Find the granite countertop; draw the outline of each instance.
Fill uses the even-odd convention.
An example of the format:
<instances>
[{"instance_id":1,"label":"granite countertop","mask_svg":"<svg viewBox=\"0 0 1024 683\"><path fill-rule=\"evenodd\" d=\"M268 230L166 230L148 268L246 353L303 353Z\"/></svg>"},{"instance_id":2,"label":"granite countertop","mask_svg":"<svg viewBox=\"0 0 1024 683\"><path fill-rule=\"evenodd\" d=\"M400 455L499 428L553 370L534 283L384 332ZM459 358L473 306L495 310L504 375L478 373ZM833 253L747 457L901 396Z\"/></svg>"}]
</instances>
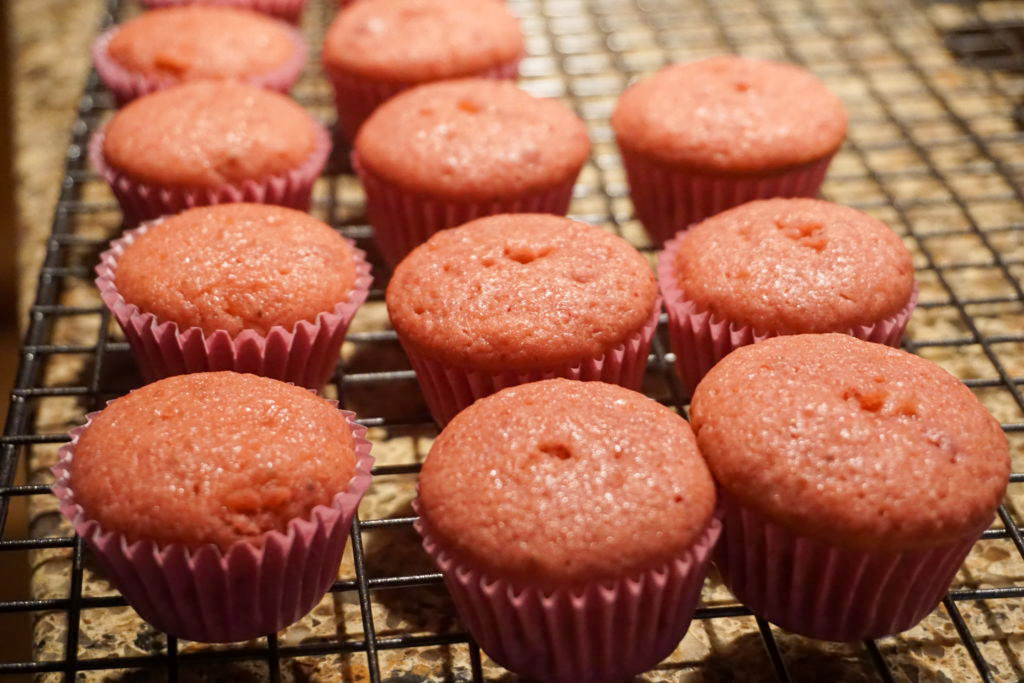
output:
<instances>
[{"instance_id":1,"label":"granite countertop","mask_svg":"<svg viewBox=\"0 0 1024 683\"><path fill-rule=\"evenodd\" d=\"M850 142L835 160L823 193L839 203L856 203L904 233L936 234L927 244L936 263L980 263L948 272L944 283L932 272L919 272L922 302L907 333L917 351L963 378L993 378L993 366L978 344L929 346L927 341L968 335L948 296L997 299L971 309L983 335L1019 334L1024 318L1020 303L1004 300L1014 289L988 265L992 254L977 235L942 236L943 231L963 230L966 219L957 199L970 205L970 219L982 229L1019 223L1021 206L994 169L992 159L958 127L958 118L991 143L989 151L1012 166L1022 151L1013 122L1013 93L1024 94L1024 75L990 74L958 64L939 32L975 21L969 10L947 3L912 3L887 17L899 42L876 36L868 18L890 7L882 0L866 0L861 4L780 0L769 10L750 0L725 0L672 9L672 3L602 0L605 14L597 21L570 0L509 0L530 35L523 83L535 93L568 97L589 122L595 150L583 173L571 213L596 220L614 215L628 238L642 244L644 234L631 218L617 156L606 122L617 91L626 84L621 68L643 73L659 67L666 57L687 59L723 51L730 42L752 55L787 58L778 25L798 34L791 49L813 65L822 64L822 77L843 98L854 117ZM23 313L30 302L60 183L68 133L87 67L87 48L102 11L102 0L8 0L13 3L17 139L16 143ZM754 619L741 617L697 621L672 657L642 680L772 680L773 675ZM915 628L877 643L896 681L974 681L978 673L942 607ZM1024 679L1024 611L1018 599L959 604L997 680ZM445 633L459 631L448 596L438 587L375 591L371 609L379 635ZM166 640L138 618L129 607L88 609L82 613L78 658L162 654ZM773 629L793 678L800 680L875 681L870 655L862 645L817 643ZM386 681L467 680L470 668L465 646L390 649L379 654ZM364 633L356 593L329 594L311 614L281 634L281 645L357 639ZM964 587L1024 585L1024 563L1007 540L980 541L954 583ZM432 570L409 527L366 533L367 569L373 577ZM364 654L289 657L281 662L281 680L355 681L368 679ZM364 519L408 516L416 480L410 475L378 477L360 512ZM431 444L432 430L371 430L378 464L420 462ZM65 549L32 552L32 597L39 599L67 597L69 554ZM265 680L269 674L266 661L229 662L181 668L183 680ZM57 434L82 421L85 406L70 397L41 400L37 412L37 431ZM62 659L66 615L56 611L39 613L33 630L36 659ZM347 343L342 355L349 371L400 367L404 361L396 344L366 349ZM34 496L32 535L61 535L69 532L49 496ZM100 332L96 318L63 320L54 330L56 340L68 343L93 343ZM1024 246L1020 232L996 230L986 238L1011 260L1010 272L1020 281ZM1003 423L1024 421L1009 394L995 386L977 390L981 399ZM400 384L382 397L352 392L345 400L370 411L385 403L408 406L419 398ZM66 357L46 366L47 385L71 384L85 368L82 358ZM336 215L359 216L362 192L350 177L336 185ZM355 332L388 330L387 316L380 301L364 306L352 327ZM75 228L91 236L115 233L117 212L101 212ZM316 114L330 118L329 96L314 72L298 89L318 102ZM57 446L32 448L31 477L44 484ZM85 280L66 289L63 303L97 306L95 290ZM1024 376L1024 350L1000 345L997 357L1014 377ZM87 564L83 592L94 597L115 594L100 572ZM1022 20L1021 6L1006 2L981 2L990 19ZM151 680L146 671L80 672L78 680ZM304 29L320 36L328 0L314 0ZM703 596L705 605L732 604L727 592L713 577ZM957 95L898 97L916 86L921 73L935 92ZM646 22L636 8L667 6L667 21ZM819 28L809 27L803 15L811 5L828 11ZM927 170L928 164L953 177L953 197ZM1024 471L1024 439L1012 435L1016 471ZM109 203L109 191L95 182L85 188L85 196ZM180 643L182 653L238 647ZM709 27L731 12L738 18L725 33ZM923 156L916 147L947 138L954 140ZM1020 519L1021 491L1011 489L1010 511ZM926 265L918 239L906 237L920 267ZM349 580L355 573L348 550L339 575ZM500 669L485 659L487 676L507 681ZM915 120L910 139L892 121ZM840 56L847 48L859 61L861 72ZM917 64L918 77L899 65ZM62 674L45 674L40 680L62 680Z\"/></svg>"}]
</instances>

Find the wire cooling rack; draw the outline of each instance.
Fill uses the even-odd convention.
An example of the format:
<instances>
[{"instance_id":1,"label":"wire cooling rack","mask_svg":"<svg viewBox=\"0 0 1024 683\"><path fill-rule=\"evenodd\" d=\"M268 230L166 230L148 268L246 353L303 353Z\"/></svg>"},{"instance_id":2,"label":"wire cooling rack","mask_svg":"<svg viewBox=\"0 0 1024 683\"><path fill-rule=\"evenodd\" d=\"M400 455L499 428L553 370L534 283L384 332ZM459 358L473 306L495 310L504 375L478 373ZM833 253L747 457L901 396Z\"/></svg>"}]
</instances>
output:
<instances>
[{"instance_id":1,"label":"wire cooling rack","mask_svg":"<svg viewBox=\"0 0 1024 683\"><path fill-rule=\"evenodd\" d=\"M1024 10L1017 3L862 0L508 0L529 37L521 84L535 94L563 98L588 122L595 149L576 186L572 215L611 229L652 253L628 203L628 191L608 123L615 99L630 80L670 62L728 52L802 62L842 96L851 114L850 138L833 165L823 195L869 212L888 222L915 252L922 298L904 345L957 373L1004 424L1016 459L1009 492L993 529L980 540L941 606L919 626L897 637L852 644L818 643L785 633L751 616L710 576L694 624L679 649L644 680L1024 680L1024 545L1021 535L1024 471L1024 291L1023 156ZM88 553L57 514L46 470L67 433L90 410L140 384L122 336L112 326L90 281L97 255L119 230L120 216L108 190L87 166L84 151L89 136L112 111L112 99L92 74L71 132L67 167L25 340L0 454L0 552L18 555L33 571L22 600L0 602L0 624L30 624L34 650L21 661L0 661L0 678L52 680L325 680L418 681L507 679L471 642L457 622L440 580L411 531L415 474L435 432L382 306L385 271L378 267L376 287L353 325L337 375L326 391L359 413L376 443L377 476L356 523L337 583L312 614L284 632L247 643L209 646L168 638L142 623L93 566ZM376 257L358 184L338 160L315 189L314 211ZM330 95L316 53L336 3L314 0L303 25L314 51L306 74L294 92L297 99L325 121L333 119ZM654 397L683 409L662 329L650 357L646 389ZM11 532L7 518L12 499L27 500L32 520L28 535ZM132 4L109 0L105 26L138 11ZM19 470L27 471L27 484L15 484Z\"/></svg>"}]
</instances>

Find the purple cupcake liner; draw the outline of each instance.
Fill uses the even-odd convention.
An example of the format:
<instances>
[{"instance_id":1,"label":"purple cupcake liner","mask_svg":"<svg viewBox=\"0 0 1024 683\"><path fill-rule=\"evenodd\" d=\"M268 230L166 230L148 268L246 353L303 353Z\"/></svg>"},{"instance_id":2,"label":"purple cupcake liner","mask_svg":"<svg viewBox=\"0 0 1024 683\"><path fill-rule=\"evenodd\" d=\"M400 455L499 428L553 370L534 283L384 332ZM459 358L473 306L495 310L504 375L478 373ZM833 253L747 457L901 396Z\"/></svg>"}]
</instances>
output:
<instances>
[{"instance_id":1,"label":"purple cupcake liner","mask_svg":"<svg viewBox=\"0 0 1024 683\"><path fill-rule=\"evenodd\" d=\"M248 181L209 188L157 184L135 179L113 168L106 162L103 152L105 129L98 130L89 141L88 152L91 165L109 184L122 209L125 225L130 227L144 221L182 212L188 208L218 204L247 202L278 205L308 212L313 185L324 169L331 150L330 134L322 126L316 125L314 150L307 159L296 168L260 181Z\"/></svg>"},{"instance_id":2,"label":"purple cupcake liner","mask_svg":"<svg viewBox=\"0 0 1024 683\"><path fill-rule=\"evenodd\" d=\"M338 133L343 140L350 144L354 142L357 132L362 124L380 104L401 92L424 83L401 82L378 80L331 70L327 67L326 74L331 84L338 117ZM518 77L519 57L514 60L501 64L476 74L464 74L458 78L489 78L497 80L514 80ZM353 3L345 2L343 7Z\"/></svg>"},{"instance_id":3,"label":"purple cupcake liner","mask_svg":"<svg viewBox=\"0 0 1024 683\"><path fill-rule=\"evenodd\" d=\"M114 95L118 106L122 106L132 100L147 94L177 85L181 83L179 79L146 75L127 69L109 55L108 45L120 28L116 26L102 34L94 41L91 52L93 63L102 82ZM287 27L295 47L291 58L283 64L273 70L243 78L238 80L254 86L287 94L298 79L305 64L308 52L308 48L304 39L294 28Z\"/></svg>"},{"instance_id":4,"label":"purple cupcake liner","mask_svg":"<svg viewBox=\"0 0 1024 683\"><path fill-rule=\"evenodd\" d=\"M444 426L457 414L477 400L507 387L558 377L583 381L600 381L638 390L642 387L651 343L661 313L661 299L657 298L652 314L643 327L626 340L595 358L589 358L555 369L520 372L489 373L450 366L431 359L402 343L403 347L415 372L428 407L434 419L440 426Z\"/></svg>"},{"instance_id":5,"label":"purple cupcake liner","mask_svg":"<svg viewBox=\"0 0 1024 683\"><path fill-rule=\"evenodd\" d=\"M375 241L386 263L393 269L416 247L425 242L435 233L445 229L459 226L477 218L506 213L544 213L564 215L568 212L576 175L559 185L516 197L479 202L450 200L410 192L370 171L361 163L357 154L353 152L352 163L362 183L366 198L366 212L375 234Z\"/></svg>"},{"instance_id":6,"label":"purple cupcake liner","mask_svg":"<svg viewBox=\"0 0 1024 683\"><path fill-rule=\"evenodd\" d=\"M817 197L833 154L819 160L780 172L749 176L710 175L684 169L674 169L654 162L620 147L623 163L629 183L635 214L644 226L656 247L660 246L678 232L701 220L730 208L756 199L778 197Z\"/></svg>"},{"instance_id":7,"label":"purple cupcake liner","mask_svg":"<svg viewBox=\"0 0 1024 683\"><path fill-rule=\"evenodd\" d=\"M366 428L356 424L354 413L342 411L351 427L356 447L356 471L346 490L336 495L330 505L317 505L306 518L292 520L285 531L265 532L261 548L243 540L230 546L226 552L211 543L192 550L182 544L159 545L149 540L129 542L123 535L102 529L76 502L70 480L77 441L97 413L88 414L86 424L71 431L71 441L62 447L53 471L56 480L52 488L60 503L60 510L91 549L112 582L141 617L161 631L185 639L206 642L235 642L275 633L306 615L321 600L336 578L351 524L361 499L371 483L371 443L365 439Z\"/></svg>"},{"instance_id":8,"label":"purple cupcake liner","mask_svg":"<svg viewBox=\"0 0 1024 683\"><path fill-rule=\"evenodd\" d=\"M660 289L664 298L669 320L670 345L676 357L676 366L684 387L691 396L698 383L716 363L737 348L780 335L775 331L764 331L719 318L689 299L679 286L675 274L675 256L681 239L681 235L665 243L665 248L659 256L657 271ZM898 347L917 302L918 290L916 283L905 306L892 315L869 325L858 325L843 332L863 340Z\"/></svg>"},{"instance_id":9,"label":"purple cupcake liner","mask_svg":"<svg viewBox=\"0 0 1024 683\"><path fill-rule=\"evenodd\" d=\"M721 533L721 523L714 517L708 527L686 552L660 566L616 581L595 583L578 589L557 589L550 592L496 578L461 562L446 551L430 533L422 517L415 525L425 549L441 570L461 621L484 651L499 664L525 677L561 683L616 683L648 670L673 652L688 630L706 575L712 551Z\"/></svg>"},{"instance_id":10,"label":"purple cupcake liner","mask_svg":"<svg viewBox=\"0 0 1024 683\"><path fill-rule=\"evenodd\" d=\"M331 310L320 313L313 322L299 321L290 329L276 325L265 335L246 329L233 338L225 329L206 334L201 328L192 327L182 330L176 323L160 319L125 301L116 285L116 272L119 260L126 248L161 219L126 232L102 253L96 269L96 283L102 299L124 332L142 374L147 382L173 375L207 371L230 370L278 379L316 390L324 385L335 370L340 349L351 320L367 297L372 278L364 253L353 246L356 278L348 299L339 303Z\"/></svg>"},{"instance_id":11,"label":"purple cupcake liner","mask_svg":"<svg viewBox=\"0 0 1024 683\"><path fill-rule=\"evenodd\" d=\"M754 613L787 630L817 639L844 642L872 639L905 631L917 624L939 604L974 543L988 525L963 538L928 549L899 552L851 550L788 531L733 499L727 492L719 490L724 512L722 539L715 551L715 562L728 588Z\"/></svg>"},{"instance_id":12,"label":"purple cupcake liner","mask_svg":"<svg viewBox=\"0 0 1024 683\"><path fill-rule=\"evenodd\" d=\"M147 9L155 9L188 5L193 4L198 4L233 7L252 10L280 18L295 25L299 20L308 0L140 0Z\"/></svg>"}]
</instances>

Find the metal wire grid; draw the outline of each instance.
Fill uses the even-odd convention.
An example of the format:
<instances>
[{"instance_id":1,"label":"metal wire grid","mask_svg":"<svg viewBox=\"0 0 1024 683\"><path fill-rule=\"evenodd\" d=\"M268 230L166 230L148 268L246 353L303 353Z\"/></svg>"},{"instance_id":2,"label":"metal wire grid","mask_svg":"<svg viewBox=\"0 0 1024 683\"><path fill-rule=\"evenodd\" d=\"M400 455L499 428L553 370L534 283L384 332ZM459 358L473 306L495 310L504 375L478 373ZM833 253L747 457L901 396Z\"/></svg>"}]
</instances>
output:
<instances>
[{"instance_id":1,"label":"metal wire grid","mask_svg":"<svg viewBox=\"0 0 1024 683\"><path fill-rule=\"evenodd\" d=\"M919 314L934 322L906 342L908 349L942 359L972 357L991 368L966 381L984 399L994 398L1015 448L1024 429L1023 364L1008 350L1024 341L1024 244L1022 166L1016 161L1024 135L1005 123L1024 92L1023 16L1007 22L1004 3L929 4L926 0L894 8L881 0L796 0L771 4L747 0L593 0L520 0L509 3L524 21L531 57L523 63L523 86L538 94L564 97L588 122L596 147L574 195L573 215L608 227L650 251L632 217L626 188L607 123L612 103L629 79L673 60L731 51L804 63L840 90L851 109L851 136L825 187L828 198L880 215L905 236L918 257L923 296ZM150 656L82 658L79 645L81 620L87 612L125 605L120 596L83 594L86 558L80 539L59 535L13 539L6 528L9 505L14 497L49 498L47 484L14 485L17 468L35 457L34 449L66 441L66 433L39 431L40 405L53 399L77 402L80 414L137 385L124 342L109 334L109 316L103 306L67 294L87 288L95 257L118 227L116 207L86 165L84 149L90 134L110 111L113 103L92 74L73 126L66 169L0 451L0 552L15 553L61 549L70 553L67 597L0 602L0 614L57 612L66 615L62 658L0 663L0 675L52 674L70 681L83 673L135 669L175 682L185 671L227 660L263 662L266 679L282 681L282 661L349 653L364 655L367 678L376 682L396 674L380 667L384 651L468 646L468 670L457 675L483 681L486 659L458 630L380 634L371 605L378 591L438 587L441 576L431 572L370 575L364 551L364 535L410 526L411 515L355 521L351 539L355 575L335 583L331 592L357 596L363 634L285 645L272 635L252 646L185 652L174 637ZM414 375L395 354L367 361L361 352L398 347L390 330L352 332L343 366L329 389L387 435L434 433L421 403L400 399L366 413L367 395L413 395ZM1013 652L1013 633L989 633L962 610L976 606L992 611L1024 596L1024 574L1017 572L1004 585L960 587L945 597L944 610L980 679L1024 678L1024 667ZM362 220L361 194L349 175L334 170L317 187L315 211L372 252L372 234ZM792 680L799 653L791 639L758 618L756 625L763 647L748 657L779 680ZM888 682L909 674L899 647L888 640L864 643L856 655L865 674ZM647 389L654 397L684 409L662 333L651 354ZM986 532L984 540L1012 547L1013 560L1024 559L1020 510L1012 505L999 508L1001 527ZM295 97L326 120L331 117L329 95L314 59ZM706 603L696 617L710 624L750 614L741 605ZM307 27L315 48L334 9L331 1L314 3ZM376 475L415 475L420 465L411 462L377 466ZM944 39L963 62L1004 71L950 69ZM81 371L71 380L54 371L56 363L75 358ZM132 10L108 0L107 25ZM660 672L669 679L702 663L690 662ZM379 268L371 301L381 301L384 282ZM1012 474L1011 493L1024 482L1024 472ZM981 297L973 293L977 280L991 285ZM980 97L987 105L972 110L968 104ZM456 676L440 668L433 676Z\"/></svg>"}]
</instances>

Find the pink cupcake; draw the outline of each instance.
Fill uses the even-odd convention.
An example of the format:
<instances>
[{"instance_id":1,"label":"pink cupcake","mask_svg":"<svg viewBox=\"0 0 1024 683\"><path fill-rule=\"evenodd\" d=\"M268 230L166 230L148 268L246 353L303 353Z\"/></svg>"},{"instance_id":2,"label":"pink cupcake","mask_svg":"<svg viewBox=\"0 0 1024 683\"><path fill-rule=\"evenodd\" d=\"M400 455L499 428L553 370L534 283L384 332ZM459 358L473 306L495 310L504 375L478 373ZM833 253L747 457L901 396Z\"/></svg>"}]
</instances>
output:
<instances>
[{"instance_id":1,"label":"pink cupcake","mask_svg":"<svg viewBox=\"0 0 1024 683\"><path fill-rule=\"evenodd\" d=\"M371 480L371 446L353 416L309 391L271 379L225 372L176 376L146 386L112 402L71 434L71 441L61 449L53 489L65 514L130 605L154 627L177 637L208 642L233 642L272 634L302 617L320 601L335 579L354 513Z\"/></svg>"},{"instance_id":2,"label":"pink cupcake","mask_svg":"<svg viewBox=\"0 0 1024 683\"><path fill-rule=\"evenodd\" d=\"M293 23L298 23L303 10L307 4L308 0L141 0L142 4L149 9L155 9L193 5L200 5L230 7L252 10L273 16Z\"/></svg>"},{"instance_id":3,"label":"pink cupcake","mask_svg":"<svg viewBox=\"0 0 1024 683\"><path fill-rule=\"evenodd\" d=\"M409 252L439 230L456 226L482 216L504 213L567 213L576 179L589 153L590 145L585 124L568 107L554 100L535 98L510 83L478 79L433 83L402 93L380 107L363 126L356 140L353 161L366 193L367 211L379 248L392 268Z\"/></svg>"},{"instance_id":4,"label":"pink cupcake","mask_svg":"<svg viewBox=\"0 0 1024 683\"><path fill-rule=\"evenodd\" d=\"M777 335L808 333L842 332L870 341L898 346L916 303L917 293L911 255L898 236L880 221L853 209L815 199L772 199L751 202L709 218L667 242L658 263L659 282L668 312L671 345L686 389L691 392L707 371L733 349Z\"/></svg>"},{"instance_id":5,"label":"pink cupcake","mask_svg":"<svg viewBox=\"0 0 1024 683\"><path fill-rule=\"evenodd\" d=\"M367 295L372 278L362 252L324 223L296 210L257 204L230 204L191 209L181 214L149 222L115 240L100 258L96 282L104 301L124 331L144 377L149 381L170 375L213 370L247 371L319 390L333 374L348 325Z\"/></svg>"},{"instance_id":6,"label":"pink cupcake","mask_svg":"<svg viewBox=\"0 0 1024 683\"><path fill-rule=\"evenodd\" d=\"M387 289L387 306L391 321L417 374L428 405L435 419L442 425L475 400L511 385L553 377L609 382L638 390L642 385L650 345L660 311L655 280L646 259L621 238L599 228L562 217L543 214L514 214L486 217L437 234L415 250L396 269Z\"/></svg>"},{"instance_id":7,"label":"pink cupcake","mask_svg":"<svg viewBox=\"0 0 1024 683\"><path fill-rule=\"evenodd\" d=\"M103 82L114 94L120 105L140 96L187 81L205 79L243 81L255 86L287 93L297 80L304 65L307 51L305 42L295 29L281 22L256 13L237 9L200 6L190 6L151 11L121 24L102 34L93 45L93 61Z\"/></svg>"},{"instance_id":8,"label":"pink cupcake","mask_svg":"<svg viewBox=\"0 0 1024 683\"><path fill-rule=\"evenodd\" d=\"M721 527L714 515L716 490L688 425L679 415L640 394L609 384L556 379L509 388L481 400L458 415L435 440L419 478L418 525L425 549L439 565L462 622L486 653L500 664L527 678L568 683L621 681L648 670L673 651L687 631Z\"/></svg>"},{"instance_id":9,"label":"pink cupcake","mask_svg":"<svg viewBox=\"0 0 1024 683\"><path fill-rule=\"evenodd\" d=\"M718 484L725 514L723 533L714 558L729 589L756 614L788 630L821 640L852 641L881 637L911 628L937 606L972 546L993 519L1008 483L1010 460L1006 435L969 389L937 365L908 353L839 334L779 337L735 351L710 371L698 387L690 411L700 450Z\"/></svg>"},{"instance_id":10,"label":"pink cupcake","mask_svg":"<svg viewBox=\"0 0 1024 683\"><path fill-rule=\"evenodd\" d=\"M657 245L697 221L753 199L772 197L816 197L831 159L842 144L847 128L847 118L841 101L810 73L797 66L769 61L727 56L668 66L651 77L634 84L621 97L611 120L630 184L635 213Z\"/></svg>"},{"instance_id":11,"label":"pink cupcake","mask_svg":"<svg viewBox=\"0 0 1024 683\"><path fill-rule=\"evenodd\" d=\"M323 58L326 74L334 89L340 135L349 143L354 139L361 124L381 103L405 89L429 82L470 77L485 77L497 79L515 79L524 49L524 40L517 20L502 3L494 1L462 0L376 0L365 3L347 3L329 28L323 49Z\"/></svg>"},{"instance_id":12,"label":"pink cupcake","mask_svg":"<svg viewBox=\"0 0 1024 683\"><path fill-rule=\"evenodd\" d=\"M127 225L179 212L195 206L235 202L274 204L307 210L313 185L326 164L331 146L329 133L288 97L249 85L231 82L195 81L140 97L119 111L108 124L91 138L89 145L90 162L110 185L120 204Z\"/></svg>"}]
</instances>

